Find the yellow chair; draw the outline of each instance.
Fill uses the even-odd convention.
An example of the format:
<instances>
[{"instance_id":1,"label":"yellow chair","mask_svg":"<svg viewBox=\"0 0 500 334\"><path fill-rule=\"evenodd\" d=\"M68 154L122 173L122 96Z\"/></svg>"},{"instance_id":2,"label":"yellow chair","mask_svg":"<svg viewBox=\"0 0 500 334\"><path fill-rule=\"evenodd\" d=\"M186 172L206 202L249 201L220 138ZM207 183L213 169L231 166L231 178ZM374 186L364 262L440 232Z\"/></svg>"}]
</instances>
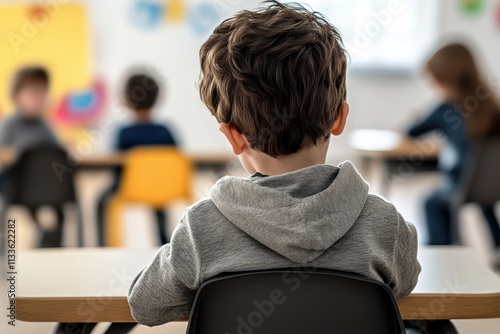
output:
<instances>
[{"instance_id":1,"label":"yellow chair","mask_svg":"<svg viewBox=\"0 0 500 334\"><path fill-rule=\"evenodd\" d=\"M106 239L108 246L117 247L122 246L122 228L121 217L122 207L127 203L138 203L147 205L155 209L163 209L174 200L183 199L192 202L191 184L193 173L193 169L191 161L175 148L155 147L141 147L133 149L126 153L123 172L117 194L110 200L108 208L108 222L106 230Z\"/></svg>"}]
</instances>

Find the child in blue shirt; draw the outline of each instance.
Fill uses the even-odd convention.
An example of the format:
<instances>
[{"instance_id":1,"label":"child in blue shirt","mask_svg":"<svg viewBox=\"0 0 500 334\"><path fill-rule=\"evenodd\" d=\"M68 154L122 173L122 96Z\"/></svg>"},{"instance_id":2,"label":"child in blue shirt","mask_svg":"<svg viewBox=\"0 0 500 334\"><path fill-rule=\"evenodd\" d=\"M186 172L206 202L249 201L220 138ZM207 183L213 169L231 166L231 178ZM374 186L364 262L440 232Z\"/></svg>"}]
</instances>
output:
<instances>
[{"instance_id":1,"label":"child in blue shirt","mask_svg":"<svg viewBox=\"0 0 500 334\"><path fill-rule=\"evenodd\" d=\"M427 64L426 71L444 101L426 116L410 127L408 134L412 137L417 137L430 132L440 130L446 139L441 151L439 167L444 176L443 183L425 200L425 211L429 234L429 245L447 245L451 244L450 233L451 217L450 200L460 185L461 178L464 168L467 164L473 140L500 135L500 109L494 100L490 88L480 81L480 76L473 57L468 49L460 44L452 44L442 48L433 55ZM489 227L496 249L498 260L496 265L500 265L500 227L492 206L480 208ZM472 97L476 97L477 105L473 106L466 102ZM482 96L476 96L479 91Z\"/></svg>"},{"instance_id":2,"label":"child in blue shirt","mask_svg":"<svg viewBox=\"0 0 500 334\"><path fill-rule=\"evenodd\" d=\"M159 87L156 81L150 76L142 74L138 74L130 77L127 82L125 88L125 99L128 107L134 111L135 117L134 123L124 127L118 133L115 149L119 151L126 151L138 146L151 146L155 145L170 146L177 146L177 142L171 132L165 125L154 123L151 118L151 111L157 99L159 92ZM118 189L122 169L118 168L115 172L115 177L112 186L102 194L97 207L97 213L99 237L99 245L104 246L105 235L104 237L105 225L104 220L107 201ZM166 226L167 221L165 212L162 210L155 210L155 213L161 244L166 244L168 241Z\"/></svg>"}]
</instances>

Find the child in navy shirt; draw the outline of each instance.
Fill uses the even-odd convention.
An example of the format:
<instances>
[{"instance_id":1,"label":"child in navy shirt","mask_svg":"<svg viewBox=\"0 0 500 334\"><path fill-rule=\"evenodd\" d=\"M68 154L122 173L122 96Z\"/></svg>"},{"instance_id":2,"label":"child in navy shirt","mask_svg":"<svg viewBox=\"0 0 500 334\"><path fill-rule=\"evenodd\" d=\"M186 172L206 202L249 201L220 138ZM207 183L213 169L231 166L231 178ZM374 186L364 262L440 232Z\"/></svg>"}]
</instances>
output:
<instances>
[{"instance_id":1,"label":"child in navy shirt","mask_svg":"<svg viewBox=\"0 0 500 334\"><path fill-rule=\"evenodd\" d=\"M176 146L177 143L171 132L165 125L154 123L151 118L151 111L157 99L159 92L159 87L156 81L148 75L138 74L130 77L126 83L125 92L125 99L128 107L134 111L135 117L134 123L124 127L118 133L115 149L119 151L125 151L138 146L151 146L155 145L170 146ZM109 198L117 191L120 180L121 170L119 167L115 172L115 177L111 187L102 194L97 206L97 217L99 233L99 245L104 247L105 213L106 205ZM161 244L167 243L168 239L166 227L166 213L162 210L155 210L155 214L158 226Z\"/></svg>"}]
</instances>

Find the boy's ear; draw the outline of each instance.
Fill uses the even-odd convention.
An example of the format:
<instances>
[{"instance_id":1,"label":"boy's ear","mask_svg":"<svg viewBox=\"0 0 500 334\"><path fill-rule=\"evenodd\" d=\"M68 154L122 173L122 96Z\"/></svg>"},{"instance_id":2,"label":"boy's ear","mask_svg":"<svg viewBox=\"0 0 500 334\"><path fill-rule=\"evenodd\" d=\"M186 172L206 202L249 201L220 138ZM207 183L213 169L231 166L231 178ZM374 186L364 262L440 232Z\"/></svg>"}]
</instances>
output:
<instances>
[{"instance_id":1,"label":"boy's ear","mask_svg":"<svg viewBox=\"0 0 500 334\"><path fill-rule=\"evenodd\" d=\"M238 155L242 153L245 149L247 145L247 143L245 137L234 127L224 123L220 123L219 125L219 129L225 136L231 145L233 149L234 154Z\"/></svg>"},{"instance_id":2,"label":"boy's ear","mask_svg":"<svg viewBox=\"0 0 500 334\"><path fill-rule=\"evenodd\" d=\"M349 112L349 105L345 102L343 102L340 106L338 112L337 117L333 124L331 132L332 135L337 136L341 134L344 130Z\"/></svg>"}]
</instances>

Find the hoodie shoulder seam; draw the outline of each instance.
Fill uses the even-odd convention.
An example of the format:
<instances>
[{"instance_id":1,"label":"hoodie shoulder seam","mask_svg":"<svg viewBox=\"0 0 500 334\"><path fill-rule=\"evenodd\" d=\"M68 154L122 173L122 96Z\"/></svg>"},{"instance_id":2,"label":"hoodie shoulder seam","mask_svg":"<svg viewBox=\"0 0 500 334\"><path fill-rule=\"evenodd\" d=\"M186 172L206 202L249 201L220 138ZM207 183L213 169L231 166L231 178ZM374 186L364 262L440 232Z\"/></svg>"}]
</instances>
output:
<instances>
[{"instance_id":1,"label":"hoodie shoulder seam","mask_svg":"<svg viewBox=\"0 0 500 334\"><path fill-rule=\"evenodd\" d=\"M207 203L208 202L212 202L213 204L213 200L211 198L207 197L205 197L194 203L190 206L185 209L189 211L195 210L199 207Z\"/></svg>"}]
</instances>

